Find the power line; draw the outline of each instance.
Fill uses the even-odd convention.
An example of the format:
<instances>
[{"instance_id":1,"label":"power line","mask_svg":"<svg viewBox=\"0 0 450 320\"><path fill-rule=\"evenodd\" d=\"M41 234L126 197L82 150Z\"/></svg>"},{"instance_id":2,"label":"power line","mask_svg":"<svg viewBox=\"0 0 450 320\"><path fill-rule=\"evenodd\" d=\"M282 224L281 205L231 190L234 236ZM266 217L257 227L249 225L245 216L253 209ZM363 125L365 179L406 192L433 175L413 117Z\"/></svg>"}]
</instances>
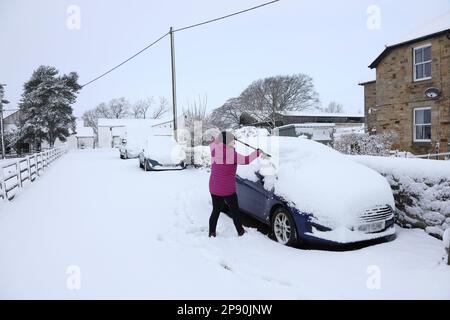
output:
<instances>
[{"instance_id":1,"label":"power line","mask_svg":"<svg viewBox=\"0 0 450 320\"><path fill-rule=\"evenodd\" d=\"M82 88L100 79L121 66L134 58L154 45L160 41L168 35L170 33L165 33L165 34L138 52L122 62L99 76L93 79L85 84L81 86Z\"/></svg>"},{"instance_id":2,"label":"power line","mask_svg":"<svg viewBox=\"0 0 450 320\"><path fill-rule=\"evenodd\" d=\"M266 3L240 11L217 18L209 20L199 23L180 28L173 30L173 32L183 31L184 30L196 27L210 23L220 20L224 19L243 13L265 6L269 5L276 2L281 1L279 0L275 0Z\"/></svg>"},{"instance_id":3,"label":"power line","mask_svg":"<svg viewBox=\"0 0 450 320\"><path fill-rule=\"evenodd\" d=\"M262 7L269 5L276 2L281 0L274 0L269 2L243 10L230 14L217 18L202 22L173 30L172 32L176 32L185 30L211 23L217 21L231 17L237 15ZM95 78L81 86L82 88L100 79L121 66L134 58L154 45L160 41L167 36L170 32L163 35L159 38L135 54L130 57L114 67L105 72L99 76Z\"/></svg>"}]
</instances>

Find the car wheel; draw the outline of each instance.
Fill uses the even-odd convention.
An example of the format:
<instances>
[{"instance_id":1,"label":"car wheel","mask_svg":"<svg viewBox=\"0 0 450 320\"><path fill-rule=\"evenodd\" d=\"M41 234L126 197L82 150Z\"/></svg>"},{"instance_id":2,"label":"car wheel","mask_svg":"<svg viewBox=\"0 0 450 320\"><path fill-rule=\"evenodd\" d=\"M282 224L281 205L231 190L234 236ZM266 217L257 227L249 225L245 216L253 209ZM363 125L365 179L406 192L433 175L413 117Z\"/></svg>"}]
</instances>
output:
<instances>
[{"instance_id":1,"label":"car wheel","mask_svg":"<svg viewBox=\"0 0 450 320\"><path fill-rule=\"evenodd\" d=\"M297 234L295 224L289 212L285 208L281 207L276 209L273 215L272 220L272 231L276 241L280 243L288 246L292 246L296 244L297 240Z\"/></svg>"}]
</instances>

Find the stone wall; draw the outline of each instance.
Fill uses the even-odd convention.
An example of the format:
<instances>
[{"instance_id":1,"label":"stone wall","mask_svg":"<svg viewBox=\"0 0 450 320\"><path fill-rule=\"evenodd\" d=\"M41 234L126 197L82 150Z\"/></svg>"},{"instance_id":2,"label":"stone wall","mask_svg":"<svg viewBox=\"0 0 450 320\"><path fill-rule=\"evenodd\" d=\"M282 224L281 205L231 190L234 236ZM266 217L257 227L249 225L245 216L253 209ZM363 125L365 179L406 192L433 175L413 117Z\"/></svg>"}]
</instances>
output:
<instances>
[{"instance_id":1,"label":"stone wall","mask_svg":"<svg viewBox=\"0 0 450 320\"><path fill-rule=\"evenodd\" d=\"M421 228L433 236L440 238L446 229L450 227L450 161L387 157L359 156L349 156L349 158L373 169L385 177L390 185L392 190L395 201L397 215L396 222L405 227Z\"/></svg>"},{"instance_id":2,"label":"stone wall","mask_svg":"<svg viewBox=\"0 0 450 320\"><path fill-rule=\"evenodd\" d=\"M368 82L364 84L364 102L365 118L367 126L366 129L368 133L375 133L376 127L375 129L376 121L376 82L374 81L372 82Z\"/></svg>"}]
</instances>

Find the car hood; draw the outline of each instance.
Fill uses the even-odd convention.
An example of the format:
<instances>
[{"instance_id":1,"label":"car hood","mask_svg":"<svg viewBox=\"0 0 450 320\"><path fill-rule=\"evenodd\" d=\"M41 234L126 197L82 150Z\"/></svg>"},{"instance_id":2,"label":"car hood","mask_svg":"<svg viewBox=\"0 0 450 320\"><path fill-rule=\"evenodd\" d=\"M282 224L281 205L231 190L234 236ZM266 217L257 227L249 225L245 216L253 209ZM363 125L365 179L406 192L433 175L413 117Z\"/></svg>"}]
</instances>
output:
<instances>
[{"instance_id":1,"label":"car hood","mask_svg":"<svg viewBox=\"0 0 450 320\"><path fill-rule=\"evenodd\" d=\"M270 137L280 139L275 145L276 150L271 145L274 156L271 160L259 159L247 167L241 166L238 170L238 175L243 178L254 181L258 179L256 172L264 177L264 188L273 192L287 201L292 203L300 212L312 214L318 221L330 226L334 227L354 224L355 220L363 214L365 210L382 205L389 205L394 207L394 201L391 189L386 179L375 171L360 164L354 162L330 148L309 140L297 138Z\"/></svg>"}]
</instances>

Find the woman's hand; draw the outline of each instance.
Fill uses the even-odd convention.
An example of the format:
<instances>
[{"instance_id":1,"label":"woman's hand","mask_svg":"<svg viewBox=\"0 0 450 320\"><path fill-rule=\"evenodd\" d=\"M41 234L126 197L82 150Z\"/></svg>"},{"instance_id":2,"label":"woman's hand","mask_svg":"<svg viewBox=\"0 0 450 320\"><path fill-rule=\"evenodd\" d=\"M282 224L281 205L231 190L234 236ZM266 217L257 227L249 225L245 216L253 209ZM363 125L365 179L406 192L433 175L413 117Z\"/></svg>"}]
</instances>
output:
<instances>
[{"instance_id":1,"label":"woman's hand","mask_svg":"<svg viewBox=\"0 0 450 320\"><path fill-rule=\"evenodd\" d=\"M257 150L258 154L258 156L261 156L261 158L265 159L269 158L267 154L262 150L258 148Z\"/></svg>"}]
</instances>

